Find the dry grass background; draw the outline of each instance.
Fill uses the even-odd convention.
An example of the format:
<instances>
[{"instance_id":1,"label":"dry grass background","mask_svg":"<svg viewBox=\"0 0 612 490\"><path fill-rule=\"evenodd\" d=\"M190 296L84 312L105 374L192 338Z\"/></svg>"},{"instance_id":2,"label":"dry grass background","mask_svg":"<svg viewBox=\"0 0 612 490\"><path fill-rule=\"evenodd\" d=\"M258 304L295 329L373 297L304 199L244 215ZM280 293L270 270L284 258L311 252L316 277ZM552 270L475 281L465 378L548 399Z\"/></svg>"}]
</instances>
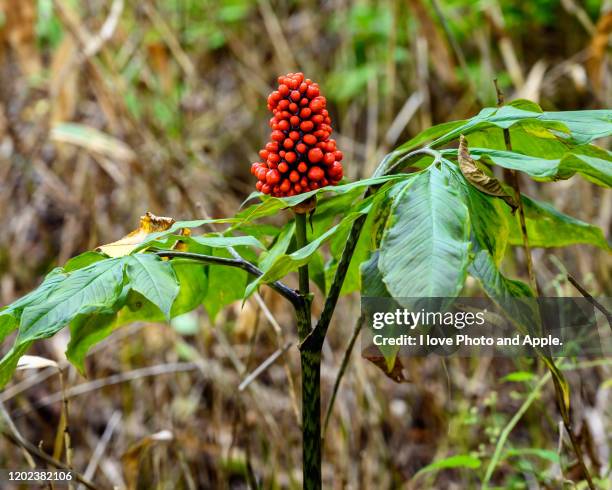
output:
<instances>
[{"instance_id":1,"label":"dry grass background","mask_svg":"<svg viewBox=\"0 0 612 490\"><path fill-rule=\"evenodd\" d=\"M232 215L253 186L249 170L266 135L265 98L278 74L299 69L320 83L330 99L338 143L346 155L348 180L367 176L390 148L434 123L467 117L495 101L492 79L498 76L508 99L525 96L555 110L609 107L612 93L607 51L612 22L610 3L544 0L533 2L389 0L204 1L0 0L0 300L3 305L35 286L45 272L78 253L118 238L134 228L144 211L183 219ZM295 416L299 362L292 319L273 296L265 296L265 307L255 301L229 308L212 324L202 310L174 327L141 323L118 331L89 357L87 381L62 362L68 332L57 335L34 353L61 362L68 403L73 465L104 488L248 488L249 475L264 481L264 488L298 488L300 479L300 434ZM502 382L501 377L514 370L533 371L537 379L545 373L527 360L462 359L414 361L406 366L407 383L395 384L356 354L344 379L327 435L324 462L325 488L472 488L476 479L456 470L410 482L416 471L436 458L471 452L489 456L500 432L531 391L530 384ZM56 368L21 371L0 397L23 436L66 461L60 445L62 392ZM605 364L568 370L576 398L575 418L592 468L610 476L610 368ZM547 295L577 295L564 279L564 266L595 295L611 295L610 255L586 246L535 252L536 268ZM561 210L610 231L612 204L610 192L576 179L542 186L523 182L525 193L552 201ZM547 386L509 437L513 446L555 449L560 434L551 386ZM328 399L358 309L354 297L343 300L324 351L323 378L324 404ZM519 464L505 459L493 478L503 488L525 477L525 488L562 488L560 466L537 460ZM244 391L236 389L244 376L286 342L294 343L287 353ZM4 438L0 442L0 468L26 468L22 452ZM565 477L574 477L570 451L563 451ZM539 484L525 476L529 462L543 474ZM512 262L521 270L519 253Z\"/></svg>"}]
</instances>

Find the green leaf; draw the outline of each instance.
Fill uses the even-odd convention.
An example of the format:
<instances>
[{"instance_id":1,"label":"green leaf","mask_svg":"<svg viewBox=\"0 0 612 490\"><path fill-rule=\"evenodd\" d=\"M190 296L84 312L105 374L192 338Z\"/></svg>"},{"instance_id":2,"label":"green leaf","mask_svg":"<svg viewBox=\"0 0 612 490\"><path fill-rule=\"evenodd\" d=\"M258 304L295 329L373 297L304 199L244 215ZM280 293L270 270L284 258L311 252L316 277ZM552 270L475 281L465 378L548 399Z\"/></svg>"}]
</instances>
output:
<instances>
[{"instance_id":1,"label":"green leaf","mask_svg":"<svg viewBox=\"0 0 612 490\"><path fill-rule=\"evenodd\" d=\"M551 159L529 156L518 153L484 148L470 148L470 152L475 159L482 158L488 163L492 163L505 168L517 170L525 173L536 180L543 181L551 181L570 178L577 172L588 180L605 187L612 187L612 154L606 150L601 149L591 145L584 145L575 148L565 154L561 159ZM444 151L445 154L454 153L454 150Z\"/></svg>"},{"instance_id":2,"label":"green leaf","mask_svg":"<svg viewBox=\"0 0 612 490\"><path fill-rule=\"evenodd\" d=\"M65 272L69 272L83 268L94 263L108 258L109 257L102 253L91 251L89 251L84 253L70 259L66 262L62 268Z\"/></svg>"},{"instance_id":3,"label":"green leaf","mask_svg":"<svg viewBox=\"0 0 612 490\"><path fill-rule=\"evenodd\" d=\"M539 119L546 121L550 121L559 122L566 126L570 131L573 139L580 144L589 142L593 140L605 137L612 134L612 110L584 110L580 111L544 112Z\"/></svg>"},{"instance_id":4,"label":"green leaf","mask_svg":"<svg viewBox=\"0 0 612 490\"><path fill-rule=\"evenodd\" d=\"M49 294L53 291L58 284L64 280L67 276L61 268L55 268L47 275L39 287L16 301L0 310L0 342L4 340L9 334L17 328L23 311L26 307L32 304L44 301Z\"/></svg>"},{"instance_id":5,"label":"green leaf","mask_svg":"<svg viewBox=\"0 0 612 490\"><path fill-rule=\"evenodd\" d=\"M290 197L284 198L266 197L263 202L252 206L239 213L236 217L239 223L245 223L267 216L275 214L280 210L292 207L305 201L314 195L318 196L327 192L332 192L338 194L345 193L357 188L379 185L392 180L401 180L407 177L405 174L392 175L360 180L354 182L336 186L329 186Z\"/></svg>"},{"instance_id":6,"label":"green leaf","mask_svg":"<svg viewBox=\"0 0 612 490\"><path fill-rule=\"evenodd\" d=\"M170 263L173 269L179 284L179 292L172 306L171 313L171 317L175 317L191 311L198 307L203 302L208 290L208 267L204 265L191 262L184 262L173 260Z\"/></svg>"},{"instance_id":7,"label":"green leaf","mask_svg":"<svg viewBox=\"0 0 612 490\"><path fill-rule=\"evenodd\" d=\"M372 207L364 224L345 277L341 292L343 296L361 289L361 266L369 257L372 251L378 249L394 196L401 192L405 186L411 183L416 173L399 182L390 182L386 184L376 192L376 197L372 203ZM352 226L345 226L340 228L330 242L330 251L333 258L328 262L326 271L327 283L331 284Z\"/></svg>"},{"instance_id":8,"label":"green leaf","mask_svg":"<svg viewBox=\"0 0 612 490\"><path fill-rule=\"evenodd\" d=\"M529 297L535 297L529 286L520 281L509 279L502 275L498 269L490 253L485 250L481 250L475 256L469 267L469 273L473 276L478 279L488 296L494 300L506 300L514 298Z\"/></svg>"},{"instance_id":9,"label":"green leaf","mask_svg":"<svg viewBox=\"0 0 612 490\"><path fill-rule=\"evenodd\" d=\"M67 274L55 273L51 278L54 284L48 293L39 291L45 284L32 293L21 315L18 334L12 348L0 362L0 387L7 381L14 370L19 357L34 340L47 338L53 335L79 315L94 315L98 313L111 311L119 299L124 282L124 274L126 263L125 258L113 258L96 262L86 267Z\"/></svg>"},{"instance_id":10,"label":"green leaf","mask_svg":"<svg viewBox=\"0 0 612 490\"><path fill-rule=\"evenodd\" d=\"M380 298L390 298L391 296L387 289L378 265L379 264L380 252L375 250L366 262L362 263L360 268L361 276L361 297ZM400 346L383 344L376 347L384 357L387 370L387 372L391 372L395 364L397 356L400 350Z\"/></svg>"},{"instance_id":11,"label":"green leaf","mask_svg":"<svg viewBox=\"0 0 612 490\"><path fill-rule=\"evenodd\" d=\"M201 220L179 221L175 222L166 230L157 232L149 233L146 237L131 253L137 253L149 247L155 242L163 241L176 234L180 230L184 228L190 229L212 224L235 224L241 222L236 218L226 218L222 219L205 219ZM180 236L180 240L185 237Z\"/></svg>"},{"instance_id":12,"label":"green leaf","mask_svg":"<svg viewBox=\"0 0 612 490\"><path fill-rule=\"evenodd\" d=\"M20 358L29 348L32 342L22 342L22 343L14 345L0 361L0 388L3 388L10 379L16 368Z\"/></svg>"},{"instance_id":13,"label":"green leaf","mask_svg":"<svg viewBox=\"0 0 612 490\"><path fill-rule=\"evenodd\" d=\"M557 136L539 120L527 119L517 123L509 128L513 151L517 153L545 159L560 159L569 151L576 146L572 143ZM506 147L503 132L500 128L493 126L488 126L471 133L469 137L470 148L485 148L506 151Z\"/></svg>"},{"instance_id":14,"label":"green leaf","mask_svg":"<svg viewBox=\"0 0 612 490\"><path fill-rule=\"evenodd\" d=\"M243 298L248 278L248 274L244 271L237 268L217 265L208 265L208 290L203 302L206 309L212 322L214 322L217 315L224 307L235 301ZM222 249L213 249L212 256L231 258L231 255L226 251Z\"/></svg>"},{"instance_id":15,"label":"green leaf","mask_svg":"<svg viewBox=\"0 0 612 490\"><path fill-rule=\"evenodd\" d=\"M121 258L104 260L73 272L52 291L45 300L28 306L24 309L21 320L17 342L21 342L50 337L65 326L68 322L78 314L92 312L106 308L111 307L118 298L124 282L124 271L126 261Z\"/></svg>"},{"instance_id":16,"label":"green leaf","mask_svg":"<svg viewBox=\"0 0 612 490\"><path fill-rule=\"evenodd\" d=\"M549 461L554 464L560 464L560 458L559 454L555 451L542 449L538 448L523 448L519 449L510 449L506 451L504 455L504 459L511 457L524 456L535 456Z\"/></svg>"},{"instance_id":17,"label":"green leaf","mask_svg":"<svg viewBox=\"0 0 612 490\"><path fill-rule=\"evenodd\" d=\"M459 120L447 122L433 126L423 131L408 141L396 148L397 151L407 152L422 146L426 142L434 140L444 136L459 128L464 126L467 122L467 120Z\"/></svg>"},{"instance_id":18,"label":"green leaf","mask_svg":"<svg viewBox=\"0 0 612 490\"><path fill-rule=\"evenodd\" d=\"M533 373L525 371L515 371L517 372L510 373L502 378L502 381L511 382L520 382L531 381L535 376Z\"/></svg>"},{"instance_id":19,"label":"green leaf","mask_svg":"<svg viewBox=\"0 0 612 490\"><path fill-rule=\"evenodd\" d=\"M281 231L272 247L268 251L261 254L259 258L259 266L262 270L266 270L270 268L275 260L277 260L281 255L285 254L289 247L293 238L295 230L295 222L291 220Z\"/></svg>"},{"instance_id":20,"label":"green leaf","mask_svg":"<svg viewBox=\"0 0 612 490\"><path fill-rule=\"evenodd\" d=\"M373 252L368 260L361 265L361 297L377 297L386 298L391 297L384 282L383 277L378 265L379 261L380 251Z\"/></svg>"},{"instance_id":21,"label":"green leaf","mask_svg":"<svg viewBox=\"0 0 612 490\"><path fill-rule=\"evenodd\" d=\"M86 375L85 370L84 361L87 354L91 347L108 337L117 327L117 313L113 311L107 311L90 314L77 316L70 324L70 329L71 333L70 340L65 353L67 358L77 369L82 375Z\"/></svg>"},{"instance_id":22,"label":"green leaf","mask_svg":"<svg viewBox=\"0 0 612 490\"><path fill-rule=\"evenodd\" d=\"M343 221L307 244L306 246L290 254L281 254L269 262L270 265L265 269L262 269L263 275L250 283L246 289L244 296L245 298L251 295L260 284L272 282L277 280L292 271L296 270L301 266L307 264L312 256L322 244L332 237L343 223L348 223L353 221L358 217L359 213L351 213L344 218Z\"/></svg>"},{"instance_id":23,"label":"green leaf","mask_svg":"<svg viewBox=\"0 0 612 490\"><path fill-rule=\"evenodd\" d=\"M468 207L471 225L472 242L476 242L474 252L483 248L490 252L496 264L500 264L504 256L508 241L509 227L507 215L508 205L499 199L482 193L467 182L461 173L453 167L449 166L451 172L458 185L462 190Z\"/></svg>"},{"instance_id":24,"label":"green leaf","mask_svg":"<svg viewBox=\"0 0 612 490\"><path fill-rule=\"evenodd\" d=\"M592 145L584 145L576 148L570 153L564 156L559 164L561 172L572 173L576 172L581 174L584 178L598 185L609 188L612 187L612 153L607 150L602 149Z\"/></svg>"},{"instance_id":25,"label":"green leaf","mask_svg":"<svg viewBox=\"0 0 612 490\"><path fill-rule=\"evenodd\" d=\"M299 267L308 263L311 258L322 245L336 234L347 231L358 216L370 213L375 205L382 197L382 194L377 193L358 203L340 222L309 242L306 246L289 254L274 255L273 259L267 260L262 265L263 275L250 283L245 292L245 298L251 295L260 284L272 282L277 280L292 271L296 271Z\"/></svg>"},{"instance_id":26,"label":"green leaf","mask_svg":"<svg viewBox=\"0 0 612 490\"><path fill-rule=\"evenodd\" d=\"M484 108L475 116L467 120L453 121L431 127L422 132L385 157L379 166L375 175L381 175L380 169L385 168L389 163L429 141L428 147L438 148L456 139L462 134L470 136L471 146L504 150L505 146L501 129L509 129L514 151L528 155L546 158L561 158L570 147L592 141L612 134L612 111L608 110L553 112L545 112L536 104L530 101L518 99L500 108L489 107Z\"/></svg>"},{"instance_id":27,"label":"green leaf","mask_svg":"<svg viewBox=\"0 0 612 490\"><path fill-rule=\"evenodd\" d=\"M130 287L139 292L158 307L168 320L169 319L172 306L179 292L179 285L171 263L163 260L156 255L152 254L143 254L141 253L128 256L127 265L127 275L130 282Z\"/></svg>"},{"instance_id":28,"label":"green leaf","mask_svg":"<svg viewBox=\"0 0 612 490\"><path fill-rule=\"evenodd\" d=\"M470 243L469 238L470 230L469 213L464 199L457 185L450 179L451 173L445 164L439 170L435 165L420 173L395 199L387 227L381 243L379 266L388 290L396 298L427 297L455 297L462 289L466 275L469 258Z\"/></svg>"},{"instance_id":29,"label":"green leaf","mask_svg":"<svg viewBox=\"0 0 612 490\"><path fill-rule=\"evenodd\" d=\"M256 238L252 236L221 236L203 235L201 236L195 236L189 237L186 241L192 241L205 246L209 246L215 248L225 248L241 246L249 246L261 249L265 249L264 245Z\"/></svg>"},{"instance_id":30,"label":"green leaf","mask_svg":"<svg viewBox=\"0 0 612 490\"><path fill-rule=\"evenodd\" d=\"M82 374L84 374L84 361L91 347L105 339L114 331L122 326L136 321L163 322L167 319L159 307L142 294L132 288L132 284L128 283L124 287L120 298L112 310L77 316L70 324L71 336L66 355ZM174 260L169 262L164 262L164 267L170 265L179 284L179 291L172 305L170 316L174 318L198 307L204 299L207 289L207 266L186 261ZM210 249L202 247L201 253L210 253Z\"/></svg>"},{"instance_id":31,"label":"green leaf","mask_svg":"<svg viewBox=\"0 0 612 490\"><path fill-rule=\"evenodd\" d=\"M600 228L564 214L557 210L550 204L535 200L523 195L522 199L526 218L526 224L529 242L532 247L561 247L580 243L593 245L608 251L609 247ZM509 243L516 246L522 245L522 240L518 214L512 217L507 210L510 227Z\"/></svg>"},{"instance_id":32,"label":"green leaf","mask_svg":"<svg viewBox=\"0 0 612 490\"><path fill-rule=\"evenodd\" d=\"M437 471L445 469L463 468L472 469L476 469L481 466L481 462L479 458L469 455L456 455L439 460L438 460L422 468L416 473L415 478L423 474Z\"/></svg>"}]
</instances>

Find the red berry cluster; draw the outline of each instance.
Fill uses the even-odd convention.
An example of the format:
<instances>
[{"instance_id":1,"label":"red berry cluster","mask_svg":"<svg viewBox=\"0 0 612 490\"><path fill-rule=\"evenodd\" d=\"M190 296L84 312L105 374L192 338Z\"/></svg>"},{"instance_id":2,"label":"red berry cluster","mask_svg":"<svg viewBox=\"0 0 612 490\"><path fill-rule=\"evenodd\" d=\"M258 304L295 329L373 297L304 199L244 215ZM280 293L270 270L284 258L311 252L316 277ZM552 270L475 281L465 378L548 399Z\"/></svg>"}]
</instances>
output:
<instances>
[{"instance_id":1,"label":"red berry cluster","mask_svg":"<svg viewBox=\"0 0 612 490\"><path fill-rule=\"evenodd\" d=\"M251 173L259 179L255 187L261 192L278 197L291 196L329 185L335 185L343 178L342 152L337 150L335 140L330 138L332 128L325 97L321 96L319 86L309 79L305 79L303 73L291 73L278 78L279 87L268 96L268 109L274 114L269 123L272 129L270 140L259 153L262 161L251 164Z\"/></svg>"}]
</instances>

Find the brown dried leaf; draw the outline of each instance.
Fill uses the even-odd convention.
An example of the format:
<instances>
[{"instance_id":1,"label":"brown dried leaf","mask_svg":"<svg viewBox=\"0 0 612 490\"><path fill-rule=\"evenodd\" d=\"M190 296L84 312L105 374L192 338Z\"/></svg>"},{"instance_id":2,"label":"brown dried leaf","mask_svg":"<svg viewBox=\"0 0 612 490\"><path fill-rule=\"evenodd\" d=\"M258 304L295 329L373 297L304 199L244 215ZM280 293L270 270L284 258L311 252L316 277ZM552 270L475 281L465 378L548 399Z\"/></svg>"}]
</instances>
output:
<instances>
[{"instance_id":1,"label":"brown dried leaf","mask_svg":"<svg viewBox=\"0 0 612 490\"><path fill-rule=\"evenodd\" d=\"M139 476L142 470L142 466L146 465L146 459L152 446L161 443L166 443L172 441L174 437L173 433L168 430L163 430L159 432L143 438L139 441L129 447L122 457L122 463L127 484L129 490L138 488Z\"/></svg>"},{"instance_id":2,"label":"brown dried leaf","mask_svg":"<svg viewBox=\"0 0 612 490\"><path fill-rule=\"evenodd\" d=\"M513 212L518 208L517 204L514 198L506 193L498 180L494 177L489 175L481 168L477 164L472 158L469 153L466 138L461 134L458 154L459 166L462 173L469 183L481 192L492 196L501 198L511 207Z\"/></svg>"},{"instance_id":3,"label":"brown dried leaf","mask_svg":"<svg viewBox=\"0 0 612 490\"><path fill-rule=\"evenodd\" d=\"M169 217L158 217L148 211L145 215L140 218L139 228L131 232L120 240L97 247L96 250L104 253L112 257L121 257L129 254L141 244L146 238L148 234L155 232L166 231L174 224L175 220Z\"/></svg>"},{"instance_id":4,"label":"brown dried leaf","mask_svg":"<svg viewBox=\"0 0 612 490\"><path fill-rule=\"evenodd\" d=\"M398 357L395 358L393 368L388 370L387 362L384 357L380 352L376 346L368 346L362 354L363 357L371 362L376 366L390 379L397 383L402 383L410 381L405 374L404 366L403 365Z\"/></svg>"}]
</instances>

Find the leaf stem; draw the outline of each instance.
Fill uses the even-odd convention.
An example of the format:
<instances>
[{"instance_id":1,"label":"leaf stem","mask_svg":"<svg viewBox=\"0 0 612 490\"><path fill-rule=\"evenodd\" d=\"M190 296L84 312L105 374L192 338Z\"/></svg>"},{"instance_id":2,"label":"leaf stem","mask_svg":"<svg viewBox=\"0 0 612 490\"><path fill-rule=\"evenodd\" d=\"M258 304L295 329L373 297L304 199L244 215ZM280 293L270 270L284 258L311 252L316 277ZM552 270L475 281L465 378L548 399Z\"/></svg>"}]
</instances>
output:
<instances>
[{"instance_id":1,"label":"leaf stem","mask_svg":"<svg viewBox=\"0 0 612 490\"><path fill-rule=\"evenodd\" d=\"M263 276L263 272L253 264L241 258L235 258L233 259L202 254L186 252L159 250L154 253L160 257L164 257L178 259L183 259L215 265L222 265L239 268L257 277ZM303 302L301 296L294 290L279 281L267 284L273 289L292 303L296 309L303 307Z\"/></svg>"},{"instance_id":2,"label":"leaf stem","mask_svg":"<svg viewBox=\"0 0 612 490\"><path fill-rule=\"evenodd\" d=\"M335 380L330 400L327 409L323 427L322 438L324 440L329 421L332 413L334 405L341 381L345 373L356 341L362 328L364 321L363 313L358 319L355 325L352 336L345 351L341 365Z\"/></svg>"},{"instance_id":3,"label":"leaf stem","mask_svg":"<svg viewBox=\"0 0 612 490\"><path fill-rule=\"evenodd\" d=\"M569 392L569 388L564 389L562 383L567 387L567 382L562 374L558 369L550 355L538 351L541 359L544 361L552 376L558 407L560 411L565 428L568 434L575 454L578 460L579 465L590 489L596 490L589 471L586 465L582 451L578 440L573 429L570 409ZM524 251L526 256L526 264L530 282L536 297L540 297L533 265L526 226L523 202L522 203L518 175L515 170L510 170L511 176L511 182L515 195L515 199L518 204L519 218ZM494 80L497 96L497 102L498 108L502 107L504 103L504 96L497 83L497 78ZM503 132L506 149L511 152L512 146L509 129L504 127ZM540 318L542 321L542 316L540 312Z\"/></svg>"},{"instance_id":4,"label":"leaf stem","mask_svg":"<svg viewBox=\"0 0 612 490\"><path fill-rule=\"evenodd\" d=\"M295 232L297 247L299 249L303 248L308 244L306 222L306 214L294 212L296 225ZM299 277L299 290L301 295L308 298L309 292L309 277L308 266L307 264L300 267L298 271Z\"/></svg>"}]
</instances>

